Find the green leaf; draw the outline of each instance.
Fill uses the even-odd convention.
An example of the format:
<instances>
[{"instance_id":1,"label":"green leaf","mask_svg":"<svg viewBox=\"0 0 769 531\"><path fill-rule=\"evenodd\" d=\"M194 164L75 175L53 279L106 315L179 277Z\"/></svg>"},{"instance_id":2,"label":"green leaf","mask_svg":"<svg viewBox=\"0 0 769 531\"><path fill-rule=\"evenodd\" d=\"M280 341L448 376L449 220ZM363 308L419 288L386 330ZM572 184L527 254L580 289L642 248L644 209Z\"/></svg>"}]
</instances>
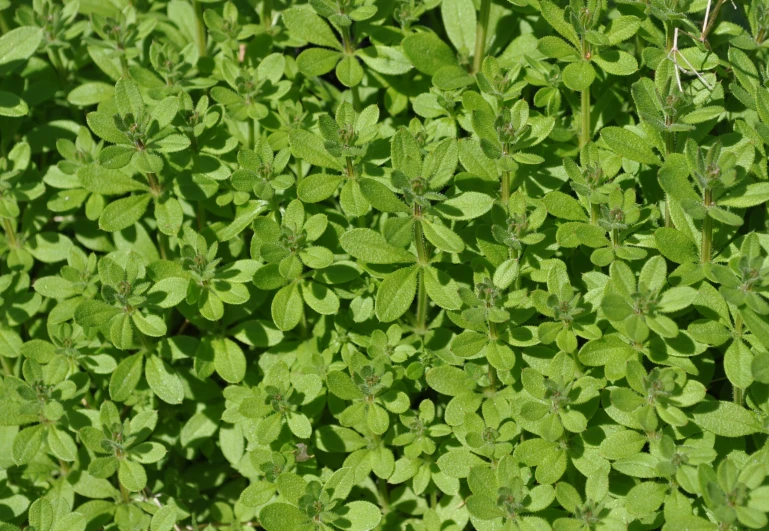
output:
<instances>
[{"instance_id":1,"label":"green leaf","mask_svg":"<svg viewBox=\"0 0 769 531\"><path fill-rule=\"evenodd\" d=\"M424 235L431 244L438 250L450 253L461 253L465 248L464 243L460 236L450 229L439 222L431 222L426 219L420 221Z\"/></svg>"},{"instance_id":2,"label":"green leaf","mask_svg":"<svg viewBox=\"0 0 769 531\"><path fill-rule=\"evenodd\" d=\"M416 266L412 266L396 270L384 277L377 291L375 307L376 314L379 320L383 322L391 322L398 318L406 312L412 304L416 292L417 282L417 276L420 269Z\"/></svg>"},{"instance_id":3,"label":"green leaf","mask_svg":"<svg viewBox=\"0 0 769 531\"><path fill-rule=\"evenodd\" d=\"M402 51L397 48L385 46L375 45L362 48L356 51L356 55L369 67L375 71L387 75L401 75L407 73L413 68L409 60Z\"/></svg>"},{"instance_id":4,"label":"green leaf","mask_svg":"<svg viewBox=\"0 0 769 531\"><path fill-rule=\"evenodd\" d=\"M676 263L682 264L694 262L698 262L699 258L696 245L677 229L668 227L661 227L654 232L654 239L658 249L663 256Z\"/></svg>"},{"instance_id":5,"label":"green leaf","mask_svg":"<svg viewBox=\"0 0 769 531\"><path fill-rule=\"evenodd\" d=\"M181 301L185 299L187 295L189 280L185 278L173 277L169 277L161 280L154 284L152 288L147 293L149 301L153 304L163 308L169 308L177 306Z\"/></svg>"},{"instance_id":6,"label":"green leaf","mask_svg":"<svg viewBox=\"0 0 769 531\"><path fill-rule=\"evenodd\" d=\"M272 318L275 324L280 330L287 331L296 327L301 319L302 314L304 307L301 295L297 284L292 282L278 291L273 299L271 307L271 312Z\"/></svg>"},{"instance_id":7,"label":"green leaf","mask_svg":"<svg viewBox=\"0 0 769 531\"><path fill-rule=\"evenodd\" d=\"M43 29L32 26L22 26L11 30L0 37L0 66L15 61L25 60L34 54L43 39Z\"/></svg>"},{"instance_id":8,"label":"green leaf","mask_svg":"<svg viewBox=\"0 0 769 531\"><path fill-rule=\"evenodd\" d=\"M226 338L213 340L212 344L214 352L214 366L220 377L229 383L234 384L240 382L244 377L246 373L247 365L245 356L239 346L234 342Z\"/></svg>"},{"instance_id":9,"label":"green leaf","mask_svg":"<svg viewBox=\"0 0 769 531\"><path fill-rule=\"evenodd\" d=\"M309 77L316 77L326 74L335 68L343 56L340 52L323 48L312 48L304 50L297 58L296 63L301 73Z\"/></svg>"},{"instance_id":10,"label":"green leaf","mask_svg":"<svg viewBox=\"0 0 769 531\"><path fill-rule=\"evenodd\" d=\"M32 461L37 454L42 444L43 440L44 427L40 425L25 428L18 433L13 440L12 451L13 461L18 465L26 464Z\"/></svg>"},{"instance_id":11,"label":"green leaf","mask_svg":"<svg viewBox=\"0 0 769 531\"><path fill-rule=\"evenodd\" d=\"M444 271L429 266L423 268L424 282L428 296L434 303L442 308L449 310L457 310L461 307L462 302L458 294L459 287L453 278Z\"/></svg>"},{"instance_id":12,"label":"green leaf","mask_svg":"<svg viewBox=\"0 0 769 531\"><path fill-rule=\"evenodd\" d=\"M24 100L15 94L10 92L0 90L0 116L15 117L19 117L27 115L29 111L27 104Z\"/></svg>"},{"instance_id":13,"label":"green leaf","mask_svg":"<svg viewBox=\"0 0 769 531\"><path fill-rule=\"evenodd\" d=\"M349 526L345 525L343 528L348 531L369 531L377 527L382 517L382 513L378 507L370 502L364 501L353 501L345 505L339 512L342 518L350 522Z\"/></svg>"},{"instance_id":14,"label":"green leaf","mask_svg":"<svg viewBox=\"0 0 769 531\"><path fill-rule=\"evenodd\" d=\"M701 403L694 409L693 414L694 421L705 430L723 437L744 437L761 431L762 426L755 414L732 402L710 400Z\"/></svg>"},{"instance_id":15,"label":"green leaf","mask_svg":"<svg viewBox=\"0 0 769 531\"><path fill-rule=\"evenodd\" d=\"M321 138L307 131L300 129L294 129L289 134L292 154L296 157L300 158L315 166L340 170L342 169L341 163L334 157L326 151Z\"/></svg>"},{"instance_id":16,"label":"green leaf","mask_svg":"<svg viewBox=\"0 0 769 531\"><path fill-rule=\"evenodd\" d=\"M388 188L383 184L373 179L362 179L360 182L360 187L363 194L370 203L372 207L383 212L410 212L409 207L404 203Z\"/></svg>"},{"instance_id":17,"label":"green leaf","mask_svg":"<svg viewBox=\"0 0 769 531\"><path fill-rule=\"evenodd\" d=\"M597 54L592 57L592 61L599 65L604 71L610 74L620 76L627 76L634 73L638 70L638 64L635 58L627 52L620 50L611 49L607 50L602 50Z\"/></svg>"},{"instance_id":18,"label":"green leaf","mask_svg":"<svg viewBox=\"0 0 769 531\"><path fill-rule=\"evenodd\" d=\"M149 355L146 361L145 374L149 386L158 397L165 402L171 404L177 404L181 403L184 397L184 391L180 379L161 358L155 355Z\"/></svg>"},{"instance_id":19,"label":"green leaf","mask_svg":"<svg viewBox=\"0 0 769 531\"><path fill-rule=\"evenodd\" d=\"M642 482L635 486L627 493L626 500L626 508L632 514L639 515L645 515L657 510L662 504L665 498L668 489L667 486L661 483L649 482Z\"/></svg>"},{"instance_id":20,"label":"green leaf","mask_svg":"<svg viewBox=\"0 0 769 531\"><path fill-rule=\"evenodd\" d=\"M313 44L341 50L341 46L328 24L320 17L311 10L297 7L293 7L283 11L282 18L291 35L295 37Z\"/></svg>"},{"instance_id":21,"label":"green leaf","mask_svg":"<svg viewBox=\"0 0 769 531\"><path fill-rule=\"evenodd\" d=\"M430 369L427 373L426 378L427 382L430 387L439 393L450 396L457 396L472 389L475 385L473 381L459 368L450 366L441 366Z\"/></svg>"},{"instance_id":22,"label":"green leaf","mask_svg":"<svg viewBox=\"0 0 769 531\"><path fill-rule=\"evenodd\" d=\"M52 524L54 525L50 529L50 531L82 531L86 530L87 520L85 516L79 512L75 512L63 516Z\"/></svg>"},{"instance_id":23,"label":"green leaf","mask_svg":"<svg viewBox=\"0 0 769 531\"><path fill-rule=\"evenodd\" d=\"M105 231L112 232L119 231L134 225L144 214L151 199L151 194L140 194L116 200L107 205L102 212L99 218L99 228Z\"/></svg>"},{"instance_id":24,"label":"green leaf","mask_svg":"<svg viewBox=\"0 0 769 531\"><path fill-rule=\"evenodd\" d=\"M301 286L301 290L302 296L307 305L315 311L322 315L333 315L339 312L340 306L340 301L336 294L330 289L322 284L315 282L309 282Z\"/></svg>"},{"instance_id":25,"label":"green leaf","mask_svg":"<svg viewBox=\"0 0 769 531\"><path fill-rule=\"evenodd\" d=\"M361 228L359 229L351 229L344 233L340 239L340 243L343 249L353 257L364 262L374 264L390 264L416 262L416 258L413 254L401 248L390 245L380 233L370 229Z\"/></svg>"},{"instance_id":26,"label":"green leaf","mask_svg":"<svg viewBox=\"0 0 769 531\"><path fill-rule=\"evenodd\" d=\"M259 520L262 526L268 531L292 531L298 529L302 529L310 522L309 518L301 511L292 505L285 503L271 503L263 508L259 514Z\"/></svg>"},{"instance_id":27,"label":"green leaf","mask_svg":"<svg viewBox=\"0 0 769 531\"><path fill-rule=\"evenodd\" d=\"M606 127L601 130L600 136L614 152L621 156L640 163L652 165L659 165L660 161L653 152L648 142L633 131L618 127Z\"/></svg>"},{"instance_id":28,"label":"green leaf","mask_svg":"<svg viewBox=\"0 0 769 531\"><path fill-rule=\"evenodd\" d=\"M558 218L577 221L588 221L588 217L585 213L584 209L576 199L568 195L558 191L554 191L547 194L544 198L544 202L547 209L548 213Z\"/></svg>"},{"instance_id":29,"label":"green leaf","mask_svg":"<svg viewBox=\"0 0 769 531\"><path fill-rule=\"evenodd\" d=\"M126 401L133 392L138 384L142 374L142 367L143 355L139 353L129 356L121 361L111 376L109 386L110 396L114 401L121 402Z\"/></svg>"},{"instance_id":30,"label":"green leaf","mask_svg":"<svg viewBox=\"0 0 769 531\"><path fill-rule=\"evenodd\" d=\"M476 38L476 9L471 0L444 0L441 4L441 15L445 30L451 42L456 50L465 50L469 52L474 50Z\"/></svg>"},{"instance_id":31,"label":"green leaf","mask_svg":"<svg viewBox=\"0 0 769 531\"><path fill-rule=\"evenodd\" d=\"M360 84L364 74L363 70L355 56L345 55L342 59L336 66L335 72L338 80L346 87L354 87Z\"/></svg>"},{"instance_id":32,"label":"green leaf","mask_svg":"<svg viewBox=\"0 0 769 531\"><path fill-rule=\"evenodd\" d=\"M51 427L48 431L47 436L48 447L55 456L63 461L70 462L75 461L77 454L77 447L73 438L66 432L55 427Z\"/></svg>"},{"instance_id":33,"label":"green leaf","mask_svg":"<svg viewBox=\"0 0 769 531\"><path fill-rule=\"evenodd\" d=\"M158 509L158 511L152 516L150 527L151 531L172 531L177 521L177 513L174 507L166 505Z\"/></svg>"},{"instance_id":34,"label":"green leaf","mask_svg":"<svg viewBox=\"0 0 769 531\"><path fill-rule=\"evenodd\" d=\"M565 85L570 89L576 91L583 91L591 86L595 78L595 71L589 61L578 61L573 63L568 64L562 73L562 78Z\"/></svg>"},{"instance_id":35,"label":"green leaf","mask_svg":"<svg viewBox=\"0 0 769 531\"><path fill-rule=\"evenodd\" d=\"M71 104L82 107L96 105L113 97L114 93L114 86L108 83L98 82L86 82L76 87L67 94L67 101Z\"/></svg>"},{"instance_id":36,"label":"green leaf","mask_svg":"<svg viewBox=\"0 0 769 531\"><path fill-rule=\"evenodd\" d=\"M100 301L92 300L82 302L77 308L74 313L75 321L82 326L87 327L101 327L105 325L116 315L122 312L120 309Z\"/></svg>"},{"instance_id":37,"label":"green leaf","mask_svg":"<svg viewBox=\"0 0 769 531\"><path fill-rule=\"evenodd\" d=\"M455 66L457 63L456 56L449 46L436 35L430 32L419 32L408 36L402 40L401 45L405 54L417 70L430 76L435 75L443 66Z\"/></svg>"},{"instance_id":38,"label":"green leaf","mask_svg":"<svg viewBox=\"0 0 769 531\"><path fill-rule=\"evenodd\" d=\"M118 478L121 484L130 492L139 492L147 485L147 477L143 466L138 463L124 459L119 461Z\"/></svg>"},{"instance_id":39,"label":"green leaf","mask_svg":"<svg viewBox=\"0 0 769 531\"><path fill-rule=\"evenodd\" d=\"M490 210L494 202L494 199L484 194L477 192L465 192L440 203L432 208L441 216L448 219L461 220L466 220L478 218Z\"/></svg>"}]
</instances>

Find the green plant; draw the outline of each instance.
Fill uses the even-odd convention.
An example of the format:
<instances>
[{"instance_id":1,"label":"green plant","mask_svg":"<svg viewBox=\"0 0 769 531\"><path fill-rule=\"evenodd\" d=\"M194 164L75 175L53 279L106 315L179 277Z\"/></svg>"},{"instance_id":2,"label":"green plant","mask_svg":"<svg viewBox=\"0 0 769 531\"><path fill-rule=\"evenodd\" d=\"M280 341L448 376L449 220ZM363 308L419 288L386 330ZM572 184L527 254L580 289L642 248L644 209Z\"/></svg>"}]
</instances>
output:
<instances>
[{"instance_id":1,"label":"green plant","mask_svg":"<svg viewBox=\"0 0 769 531\"><path fill-rule=\"evenodd\" d=\"M134 0L0 0L0 531L199 531L261 529L268 531L574 531L766 529L769 525L769 56L769 4L764 0L387 0Z\"/></svg>"}]
</instances>

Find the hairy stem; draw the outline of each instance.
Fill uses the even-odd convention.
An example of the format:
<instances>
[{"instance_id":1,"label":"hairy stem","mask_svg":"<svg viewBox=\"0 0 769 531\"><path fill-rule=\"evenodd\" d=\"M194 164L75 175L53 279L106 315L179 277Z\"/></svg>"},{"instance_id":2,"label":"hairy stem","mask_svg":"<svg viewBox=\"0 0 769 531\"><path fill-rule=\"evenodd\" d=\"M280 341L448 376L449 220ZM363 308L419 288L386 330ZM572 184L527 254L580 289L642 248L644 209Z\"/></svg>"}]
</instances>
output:
<instances>
[{"instance_id":1,"label":"hairy stem","mask_svg":"<svg viewBox=\"0 0 769 531\"><path fill-rule=\"evenodd\" d=\"M501 179L501 200L503 207L506 207L509 201L510 195L510 171L503 171Z\"/></svg>"},{"instance_id":2,"label":"hairy stem","mask_svg":"<svg viewBox=\"0 0 769 531\"><path fill-rule=\"evenodd\" d=\"M473 72L477 74L481 69L485 53L485 49L490 15L491 0L481 0L481 4L479 16L477 23L475 47L473 58Z\"/></svg>"},{"instance_id":3,"label":"hairy stem","mask_svg":"<svg viewBox=\"0 0 769 531\"><path fill-rule=\"evenodd\" d=\"M207 55L207 36L203 16L203 11L202 4L197 0L193 0L196 22L197 36L199 52L200 57L203 57Z\"/></svg>"},{"instance_id":4,"label":"hairy stem","mask_svg":"<svg viewBox=\"0 0 769 531\"><path fill-rule=\"evenodd\" d=\"M665 134L666 148L666 157L668 157L675 152L675 133L671 131L667 131ZM671 197L666 192L665 197L665 227L674 227L671 215L670 206ZM672 125L672 119L668 117L666 120L666 125Z\"/></svg>"},{"instance_id":5,"label":"hairy stem","mask_svg":"<svg viewBox=\"0 0 769 531\"><path fill-rule=\"evenodd\" d=\"M126 504L130 502L130 494L128 490L124 487L122 483L118 480L119 487L121 496L123 503L127 503Z\"/></svg>"},{"instance_id":6,"label":"hairy stem","mask_svg":"<svg viewBox=\"0 0 769 531\"><path fill-rule=\"evenodd\" d=\"M389 513L390 509L389 502L389 494L387 485L387 481L384 479L378 478L377 481L378 492L380 500L382 511L385 514Z\"/></svg>"},{"instance_id":7,"label":"hairy stem","mask_svg":"<svg viewBox=\"0 0 769 531\"><path fill-rule=\"evenodd\" d=\"M148 172L146 175L149 185L153 195L158 196L160 193L162 191L156 175L154 172Z\"/></svg>"},{"instance_id":8,"label":"hairy stem","mask_svg":"<svg viewBox=\"0 0 769 531\"><path fill-rule=\"evenodd\" d=\"M272 26L272 0L264 0L262 7L262 13L261 15L263 23L266 29L270 29Z\"/></svg>"},{"instance_id":9,"label":"hairy stem","mask_svg":"<svg viewBox=\"0 0 769 531\"><path fill-rule=\"evenodd\" d=\"M733 387L733 402L738 405L742 406L744 398L744 389L737 387Z\"/></svg>"},{"instance_id":10,"label":"hairy stem","mask_svg":"<svg viewBox=\"0 0 769 531\"><path fill-rule=\"evenodd\" d=\"M591 219L591 224L596 225L598 224L598 220L600 212L600 205L595 203L591 203L590 215Z\"/></svg>"},{"instance_id":11,"label":"hairy stem","mask_svg":"<svg viewBox=\"0 0 769 531\"><path fill-rule=\"evenodd\" d=\"M347 158L346 156L346 167L347 177L351 179L354 177L354 168L352 159L353 158L348 156Z\"/></svg>"},{"instance_id":12,"label":"hairy stem","mask_svg":"<svg viewBox=\"0 0 769 531\"><path fill-rule=\"evenodd\" d=\"M12 367L10 366L7 358L1 355L0 356L0 364L2 365L3 373L6 376L13 376L14 374Z\"/></svg>"},{"instance_id":13,"label":"hairy stem","mask_svg":"<svg viewBox=\"0 0 769 531\"><path fill-rule=\"evenodd\" d=\"M706 214L702 224L701 262L705 263L710 262L712 253L712 243L713 221L711 217ZM706 208L709 208L712 202L712 191L707 189L704 193L704 203Z\"/></svg>"},{"instance_id":14,"label":"hairy stem","mask_svg":"<svg viewBox=\"0 0 769 531\"><path fill-rule=\"evenodd\" d=\"M66 74L67 72L62 62L60 54L58 48L48 48L47 54L59 77L62 80L66 79Z\"/></svg>"},{"instance_id":15,"label":"hairy stem","mask_svg":"<svg viewBox=\"0 0 769 531\"><path fill-rule=\"evenodd\" d=\"M123 79L130 79L130 75L128 62L127 58L125 54L121 54L120 57L121 68Z\"/></svg>"},{"instance_id":16,"label":"hairy stem","mask_svg":"<svg viewBox=\"0 0 769 531\"><path fill-rule=\"evenodd\" d=\"M418 332L422 333L426 330L427 312L427 296L424 277L424 268L427 264L428 260L421 221L422 213L420 204L414 204L414 224L415 228L414 235L415 246L417 251L418 263L421 269L418 274L417 314L416 317L416 328Z\"/></svg>"},{"instance_id":17,"label":"hairy stem","mask_svg":"<svg viewBox=\"0 0 769 531\"><path fill-rule=\"evenodd\" d=\"M168 242L168 238L163 232L158 232L158 244L160 255L163 260L168 260L168 254L167 249L169 244Z\"/></svg>"},{"instance_id":18,"label":"hairy stem","mask_svg":"<svg viewBox=\"0 0 769 531\"><path fill-rule=\"evenodd\" d=\"M515 288L516 290L521 288L521 279L520 262L520 258L522 251L512 248L514 249L510 249L510 257L518 261L519 269L518 267L518 272L515 279Z\"/></svg>"},{"instance_id":19,"label":"hairy stem","mask_svg":"<svg viewBox=\"0 0 769 531\"><path fill-rule=\"evenodd\" d=\"M0 34L5 34L6 32L7 34L10 29L6 20L4 11L0 10Z\"/></svg>"},{"instance_id":20,"label":"hairy stem","mask_svg":"<svg viewBox=\"0 0 769 531\"><path fill-rule=\"evenodd\" d=\"M580 145L580 149L590 141L591 137L590 98L590 89L589 87L581 92L581 124Z\"/></svg>"},{"instance_id":21,"label":"hairy stem","mask_svg":"<svg viewBox=\"0 0 769 531\"><path fill-rule=\"evenodd\" d=\"M11 221L9 218L2 218L3 226L10 248L17 248L18 244L15 230Z\"/></svg>"},{"instance_id":22,"label":"hairy stem","mask_svg":"<svg viewBox=\"0 0 769 531\"><path fill-rule=\"evenodd\" d=\"M704 41L707 39L708 35L713 28L717 19L720 10L722 6L725 2L725 0L718 0L710 16L706 21L708 21L700 36L700 41Z\"/></svg>"}]
</instances>

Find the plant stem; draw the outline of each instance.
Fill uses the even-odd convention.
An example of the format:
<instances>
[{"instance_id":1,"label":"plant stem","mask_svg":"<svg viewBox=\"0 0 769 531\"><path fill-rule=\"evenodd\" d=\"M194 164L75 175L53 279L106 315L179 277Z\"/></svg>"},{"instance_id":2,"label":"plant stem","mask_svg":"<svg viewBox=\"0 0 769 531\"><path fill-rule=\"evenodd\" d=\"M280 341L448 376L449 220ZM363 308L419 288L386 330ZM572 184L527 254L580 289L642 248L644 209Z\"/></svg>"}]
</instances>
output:
<instances>
[{"instance_id":1,"label":"plant stem","mask_svg":"<svg viewBox=\"0 0 769 531\"><path fill-rule=\"evenodd\" d=\"M484 58L487 35L490 14L491 0L481 0L481 4L479 16L477 23L475 48L473 58L473 73L480 72Z\"/></svg>"},{"instance_id":2,"label":"plant stem","mask_svg":"<svg viewBox=\"0 0 769 531\"><path fill-rule=\"evenodd\" d=\"M263 23L266 29L270 29L272 26L272 0L263 0L262 11L262 15L261 15Z\"/></svg>"},{"instance_id":3,"label":"plant stem","mask_svg":"<svg viewBox=\"0 0 769 531\"><path fill-rule=\"evenodd\" d=\"M591 203L591 208L590 212L591 220L591 224L596 225L598 224L598 220L600 211L600 207L599 205L595 203Z\"/></svg>"},{"instance_id":4,"label":"plant stem","mask_svg":"<svg viewBox=\"0 0 769 531\"><path fill-rule=\"evenodd\" d=\"M351 179L354 177L354 168L352 159L353 158L348 156L347 158L346 156L346 167L347 177Z\"/></svg>"},{"instance_id":5,"label":"plant stem","mask_svg":"<svg viewBox=\"0 0 769 531\"><path fill-rule=\"evenodd\" d=\"M11 221L9 218L3 218L3 227L5 231L8 242L10 247L14 248L18 246L15 230Z\"/></svg>"},{"instance_id":6,"label":"plant stem","mask_svg":"<svg viewBox=\"0 0 769 531\"><path fill-rule=\"evenodd\" d=\"M256 119L248 120L248 149L255 149L256 139L256 130L257 124Z\"/></svg>"},{"instance_id":7,"label":"plant stem","mask_svg":"<svg viewBox=\"0 0 769 531\"><path fill-rule=\"evenodd\" d=\"M417 250L418 262L420 269L418 276L417 312L416 321L416 328L419 333L423 333L426 329L427 311L427 297L424 278L424 268L427 264L428 260L424 241L423 230L421 224L421 219L422 213L420 205L414 204L415 232L415 245Z\"/></svg>"},{"instance_id":8,"label":"plant stem","mask_svg":"<svg viewBox=\"0 0 769 531\"><path fill-rule=\"evenodd\" d=\"M202 201L197 202L197 217L196 215L197 220L198 232L202 231L203 226L205 226L206 222L206 217L205 208Z\"/></svg>"},{"instance_id":9,"label":"plant stem","mask_svg":"<svg viewBox=\"0 0 769 531\"><path fill-rule=\"evenodd\" d=\"M350 87L351 97L351 102L355 111L360 111L361 107L359 88L357 84L356 86Z\"/></svg>"},{"instance_id":10,"label":"plant stem","mask_svg":"<svg viewBox=\"0 0 769 531\"><path fill-rule=\"evenodd\" d=\"M8 361L5 356L0 355L0 363L2 366L3 372L5 376L11 376L14 374L12 368L9 364Z\"/></svg>"},{"instance_id":11,"label":"plant stem","mask_svg":"<svg viewBox=\"0 0 769 531\"><path fill-rule=\"evenodd\" d=\"M437 490L433 490L430 494L430 508L434 510L437 506Z\"/></svg>"},{"instance_id":12,"label":"plant stem","mask_svg":"<svg viewBox=\"0 0 769 531\"><path fill-rule=\"evenodd\" d=\"M733 387L733 402L741 407L743 402L744 396L744 389L737 387Z\"/></svg>"},{"instance_id":13,"label":"plant stem","mask_svg":"<svg viewBox=\"0 0 769 531\"><path fill-rule=\"evenodd\" d=\"M207 55L207 42L206 44L207 36L203 16L203 11L201 3L197 0L193 0L196 21L198 44L200 58Z\"/></svg>"},{"instance_id":14,"label":"plant stem","mask_svg":"<svg viewBox=\"0 0 769 531\"><path fill-rule=\"evenodd\" d=\"M162 232L158 232L158 245L160 252L161 258L166 261L168 257L167 249L168 245L168 239L166 235Z\"/></svg>"},{"instance_id":15,"label":"plant stem","mask_svg":"<svg viewBox=\"0 0 769 531\"><path fill-rule=\"evenodd\" d=\"M588 87L581 92L581 132L579 140L579 145L581 149L585 145L591 140L590 98L590 87ZM582 53L582 59L586 61L590 59L590 52L589 43L583 35L581 39Z\"/></svg>"},{"instance_id":16,"label":"plant stem","mask_svg":"<svg viewBox=\"0 0 769 531\"><path fill-rule=\"evenodd\" d=\"M120 60L123 79L130 79L130 75L128 62L127 58L124 53L120 55Z\"/></svg>"},{"instance_id":17,"label":"plant stem","mask_svg":"<svg viewBox=\"0 0 769 531\"><path fill-rule=\"evenodd\" d=\"M153 195L158 196L162 190L160 186L155 173L153 172L149 172L145 175L147 176L148 183L153 194Z\"/></svg>"},{"instance_id":18,"label":"plant stem","mask_svg":"<svg viewBox=\"0 0 769 531\"><path fill-rule=\"evenodd\" d=\"M303 178L303 167L301 159L297 158L296 165L296 185L298 186L301 182Z\"/></svg>"},{"instance_id":19,"label":"plant stem","mask_svg":"<svg viewBox=\"0 0 769 531\"><path fill-rule=\"evenodd\" d=\"M426 332L427 310L427 297L424 278L424 269L422 268L418 273L418 281L417 320L416 329L419 334Z\"/></svg>"},{"instance_id":20,"label":"plant stem","mask_svg":"<svg viewBox=\"0 0 769 531\"><path fill-rule=\"evenodd\" d=\"M591 137L590 99L590 89L589 87L581 92L581 124L580 145L580 149L590 141Z\"/></svg>"},{"instance_id":21,"label":"plant stem","mask_svg":"<svg viewBox=\"0 0 769 531\"><path fill-rule=\"evenodd\" d=\"M9 28L5 15L4 11L0 10L0 34L4 34L9 32Z\"/></svg>"},{"instance_id":22,"label":"plant stem","mask_svg":"<svg viewBox=\"0 0 769 531\"><path fill-rule=\"evenodd\" d=\"M707 39L708 35L713 28L718 16L720 10L722 6L725 2L725 0L718 0L714 9L712 13L708 19L706 19L707 24L704 28L702 32L700 37L700 41L704 41Z\"/></svg>"},{"instance_id":23,"label":"plant stem","mask_svg":"<svg viewBox=\"0 0 769 531\"><path fill-rule=\"evenodd\" d=\"M48 48L47 54L58 75L61 80L66 80L66 71L60 57L58 48Z\"/></svg>"},{"instance_id":24,"label":"plant stem","mask_svg":"<svg viewBox=\"0 0 769 531\"><path fill-rule=\"evenodd\" d=\"M712 218L706 214L702 224L701 262L706 263L711 261L712 247L712 230L713 232ZM704 203L706 208L709 208L712 202L712 191L708 189L704 193Z\"/></svg>"},{"instance_id":25,"label":"plant stem","mask_svg":"<svg viewBox=\"0 0 769 531\"><path fill-rule=\"evenodd\" d=\"M386 480L379 478L378 477L377 482L378 492L380 499L383 514L388 514L390 510L389 503L389 494Z\"/></svg>"},{"instance_id":26,"label":"plant stem","mask_svg":"<svg viewBox=\"0 0 769 531\"><path fill-rule=\"evenodd\" d=\"M666 159L671 154L675 152L675 133L671 131L667 131L665 134L666 148ZM670 206L671 197L666 192L665 197L665 227L674 227L671 215ZM668 117L666 119L666 125L668 126L672 125L672 119Z\"/></svg>"},{"instance_id":27,"label":"plant stem","mask_svg":"<svg viewBox=\"0 0 769 531\"><path fill-rule=\"evenodd\" d=\"M510 171L502 171L501 190L501 198L502 205L505 209L509 201L510 195Z\"/></svg>"},{"instance_id":28,"label":"plant stem","mask_svg":"<svg viewBox=\"0 0 769 531\"><path fill-rule=\"evenodd\" d=\"M119 487L121 495L122 501L125 503L129 503L130 499L130 494L128 490L124 487L122 483L118 480Z\"/></svg>"},{"instance_id":29,"label":"plant stem","mask_svg":"<svg viewBox=\"0 0 769 531\"><path fill-rule=\"evenodd\" d=\"M521 280L520 261L520 257L523 252L516 249L510 249L510 257L518 261L518 272L515 279L515 288L516 290L521 288Z\"/></svg>"},{"instance_id":30,"label":"plant stem","mask_svg":"<svg viewBox=\"0 0 769 531\"><path fill-rule=\"evenodd\" d=\"M487 373L487 377L489 381L489 388L492 393L496 393L497 387L495 368L489 364Z\"/></svg>"}]
</instances>

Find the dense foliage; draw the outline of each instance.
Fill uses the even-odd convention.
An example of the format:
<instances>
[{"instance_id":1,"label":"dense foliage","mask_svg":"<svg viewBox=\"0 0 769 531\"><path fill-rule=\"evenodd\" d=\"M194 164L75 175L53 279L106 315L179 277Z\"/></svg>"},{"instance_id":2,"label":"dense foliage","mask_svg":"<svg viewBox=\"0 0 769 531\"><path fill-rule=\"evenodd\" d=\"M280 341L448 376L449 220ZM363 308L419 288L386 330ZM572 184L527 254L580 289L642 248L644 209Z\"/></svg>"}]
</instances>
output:
<instances>
[{"instance_id":1,"label":"dense foliage","mask_svg":"<svg viewBox=\"0 0 769 531\"><path fill-rule=\"evenodd\" d=\"M0 0L0 531L166 531L263 528L269 531L728 530L769 528L769 175L767 153L769 142L769 2L712 0L317 0L295 5L275 0Z\"/></svg>"}]
</instances>

